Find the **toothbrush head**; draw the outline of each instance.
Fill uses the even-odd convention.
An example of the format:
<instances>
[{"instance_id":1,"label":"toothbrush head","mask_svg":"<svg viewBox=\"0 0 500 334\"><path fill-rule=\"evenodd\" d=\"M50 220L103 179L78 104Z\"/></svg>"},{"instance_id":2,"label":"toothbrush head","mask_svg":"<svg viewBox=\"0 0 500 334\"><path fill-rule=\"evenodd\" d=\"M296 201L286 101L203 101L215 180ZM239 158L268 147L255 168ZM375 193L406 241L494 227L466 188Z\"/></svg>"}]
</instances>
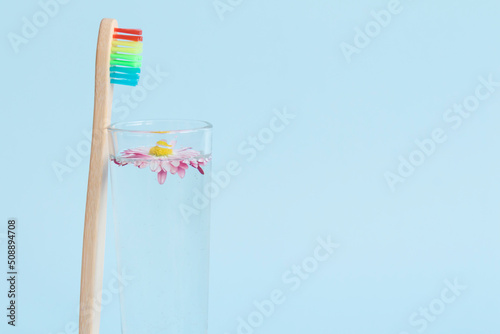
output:
<instances>
[{"instance_id":1,"label":"toothbrush head","mask_svg":"<svg viewBox=\"0 0 500 334\"><path fill-rule=\"evenodd\" d=\"M115 28L114 31L110 59L110 82L113 84L119 84L133 86L137 86L139 79L140 69L142 62L142 56L140 55L142 52L142 30L134 29L129 29Z\"/></svg>"}]
</instances>

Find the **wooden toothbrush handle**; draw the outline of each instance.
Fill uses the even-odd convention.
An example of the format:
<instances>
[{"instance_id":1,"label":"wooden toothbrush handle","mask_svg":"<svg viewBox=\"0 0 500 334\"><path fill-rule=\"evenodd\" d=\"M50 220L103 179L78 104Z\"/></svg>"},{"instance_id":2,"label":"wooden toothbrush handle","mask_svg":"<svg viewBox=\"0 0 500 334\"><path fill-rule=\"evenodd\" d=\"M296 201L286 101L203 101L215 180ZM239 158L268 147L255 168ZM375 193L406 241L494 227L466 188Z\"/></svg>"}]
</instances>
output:
<instances>
[{"instance_id":1,"label":"wooden toothbrush handle","mask_svg":"<svg viewBox=\"0 0 500 334\"><path fill-rule=\"evenodd\" d=\"M110 82L110 75L109 71L112 36L118 21L112 19L103 19L100 25L96 56L95 88L94 112L91 150L85 216L81 277L79 328L79 334L99 334L99 329L104 261L106 216L108 159L107 127L110 121L113 92L113 86Z\"/></svg>"}]
</instances>

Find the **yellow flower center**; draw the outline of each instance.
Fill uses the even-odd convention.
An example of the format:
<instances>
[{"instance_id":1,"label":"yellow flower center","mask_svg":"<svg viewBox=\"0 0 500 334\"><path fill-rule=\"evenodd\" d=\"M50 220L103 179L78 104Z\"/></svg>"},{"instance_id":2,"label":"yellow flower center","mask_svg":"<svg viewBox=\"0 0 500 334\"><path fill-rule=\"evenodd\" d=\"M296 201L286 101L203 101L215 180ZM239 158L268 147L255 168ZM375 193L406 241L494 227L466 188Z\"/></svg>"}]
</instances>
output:
<instances>
[{"instance_id":1,"label":"yellow flower center","mask_svg":"<svg viewBox=\"0 0 500 334\"><path fill-rule=\"evenodd\" d=\"M161 140L156 143L158 145L153 147L149 150L149 154L155 156L159 157L171 155L174 151L168 147L172 147L172 145L170 145L165 141ZM161 147L161 146L165 146L166 147Z\"/></svg>"}]
</instances>

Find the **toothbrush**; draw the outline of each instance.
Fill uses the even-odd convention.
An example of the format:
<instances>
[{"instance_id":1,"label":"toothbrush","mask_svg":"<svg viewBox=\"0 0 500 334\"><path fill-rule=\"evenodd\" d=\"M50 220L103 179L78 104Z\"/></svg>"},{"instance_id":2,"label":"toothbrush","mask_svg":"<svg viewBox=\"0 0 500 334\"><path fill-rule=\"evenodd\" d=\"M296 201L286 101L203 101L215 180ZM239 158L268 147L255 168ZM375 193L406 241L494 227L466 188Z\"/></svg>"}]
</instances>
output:
<instances>
[{"instance_id":1,"label":"toothbrush","mask_svg":"<svg viewBox=\"0 0 500 334\"><path fill-rule=\"evenodd\" d=\"M99 31L96 56L94 109L92 139L85 216L83 243L80 300L79 334L98 334L99 330L104 260L107 190L108 158L108 150L106 129L110 123L113 92L113 84L119 84L133 86L138 85L142 55L142 30L118 28L116 19L105 19L101 21Z\"/></svg>"}]
</instances>

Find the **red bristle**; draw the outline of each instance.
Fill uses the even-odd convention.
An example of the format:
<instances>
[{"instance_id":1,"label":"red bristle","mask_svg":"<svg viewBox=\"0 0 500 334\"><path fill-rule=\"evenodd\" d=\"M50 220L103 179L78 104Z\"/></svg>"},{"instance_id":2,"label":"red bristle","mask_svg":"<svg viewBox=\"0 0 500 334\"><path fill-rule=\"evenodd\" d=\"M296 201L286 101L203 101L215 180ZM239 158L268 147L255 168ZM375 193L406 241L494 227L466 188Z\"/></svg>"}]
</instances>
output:
<instances>
[{"instance_id":1,"label":"red bristle","mask_svg":"<svg viewBox=\"0 0 500 334\"><path fill-rule=\"evenodd\" d=\"M113 39L129 40L132 41L143 41L143 37L141 36L125 35L117 34L113 34Z\"/></svg>"},{"instance_id":2,"label":"red bristle","mask_svg":"<svg viewBox=\"0 0 500 334\"><path fill-rule=\"evenodd\" d=\"M114 32L121 33L123 33L137 35L142 35L142 30L138 29L130 29L116 28L115 27Z\"/></svg>"}]
</instances>

